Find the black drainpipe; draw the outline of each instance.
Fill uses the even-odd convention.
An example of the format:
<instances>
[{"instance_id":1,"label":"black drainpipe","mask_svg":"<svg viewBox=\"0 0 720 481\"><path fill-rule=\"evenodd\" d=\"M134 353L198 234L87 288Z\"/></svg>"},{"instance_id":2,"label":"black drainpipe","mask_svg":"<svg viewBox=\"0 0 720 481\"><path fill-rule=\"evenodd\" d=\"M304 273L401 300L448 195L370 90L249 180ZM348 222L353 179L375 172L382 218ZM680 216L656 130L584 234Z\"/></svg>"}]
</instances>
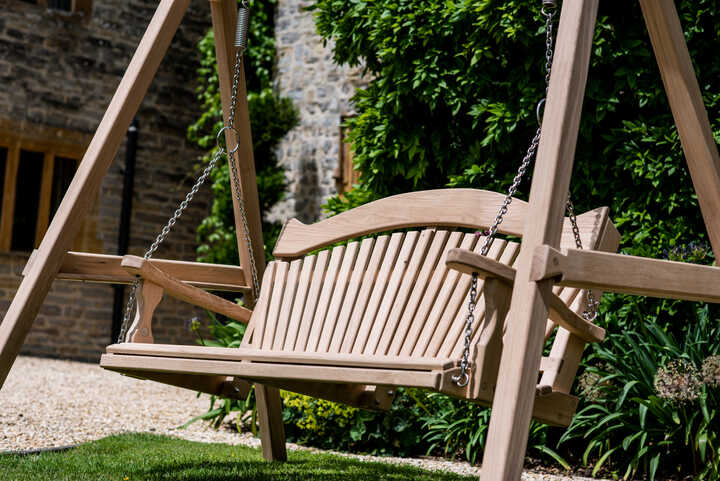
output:
<instances>
[{"instance_id":1,"label":"black drainpipe","mask_svg":"<svg viewBox=\"0 0 720 481\"><path fill-rule=\"evenodd\" d=\"M130 227L136 160L137 145L139 130L139 123L136 117L134 118L127 132L126 139L125 162L125 167L119 229L117 254L121 256L127 255L130 235ZM119 336L124 314L125 285L114 285L114 294L113 311L110 343L116 342Z\"/></svg>"}]
</instances>

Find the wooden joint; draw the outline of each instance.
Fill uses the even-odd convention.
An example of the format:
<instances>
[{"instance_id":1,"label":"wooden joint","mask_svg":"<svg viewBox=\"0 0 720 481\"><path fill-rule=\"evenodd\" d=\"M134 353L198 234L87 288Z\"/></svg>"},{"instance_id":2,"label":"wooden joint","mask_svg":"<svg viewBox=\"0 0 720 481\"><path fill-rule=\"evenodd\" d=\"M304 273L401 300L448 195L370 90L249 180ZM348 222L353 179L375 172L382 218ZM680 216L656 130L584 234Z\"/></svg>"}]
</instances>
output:
<instances>
[{"instance_id":1,"label":"wooden joint","mask_svg":"<svg viewBox=\"0 0 720 481\"><path fill-rule=\"evenodd\" d=\"M559 282L563 277L565 262L563 262L565 257L559 250L547 245L541 245L535 248L530 275L530 280L536 282L548 279L554 279Z\"/></svg>"}]
</instances>

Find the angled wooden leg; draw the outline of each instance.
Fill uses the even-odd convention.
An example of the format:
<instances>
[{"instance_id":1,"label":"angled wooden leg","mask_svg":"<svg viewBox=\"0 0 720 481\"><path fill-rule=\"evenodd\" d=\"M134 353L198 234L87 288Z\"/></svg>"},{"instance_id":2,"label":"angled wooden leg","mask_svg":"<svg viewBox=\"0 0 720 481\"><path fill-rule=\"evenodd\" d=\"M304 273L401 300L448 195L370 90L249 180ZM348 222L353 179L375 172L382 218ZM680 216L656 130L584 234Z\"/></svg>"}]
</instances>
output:
<instances>
[{"instance_id":1,"label":"angled wooden leg","mask_svg":"<svg viewBox=\"0 0 720 481\"><path fill-rule=\"evenodd\" d=\"M549 309L544 300L551 291L551 282L533 282L529 281L533 252L536 246L544 244L559 246L568 190L576 144L598 4L598 0L576 0L563 3L549 92L545 110L542 134L530 194L528 221L525 227L509 315L511 319L505 337L481 477L482 481L516 481L521 477L542 352L545 323Z\"/></svg>"},{"instance_id":2,"label":"angled wooden leg","mask_svg":"<svg viewBox=\"0 0 720 481\"><path fill-rule=\"evenodd\" d=\"M280 395L279 389L264 385L256 384L255 389L263 457L269 461L283 461L287 460L284 427L282 416L282 401Z\"/></svg>"},{"instance_id":3,"label":"angled wooden leg","mask_svg":"<svg viewBox=\"0 0 720 481\"><path fill-rule=\"evenodd\" d=\"M81 162L71 184L46 233L30 268L26 274L0 326L0 387L4 381L59 269L65 253L69 250L80 225L87 216L93 201L126 132L189 5L190 0L162 0L159 5Z\"/></svg>"},{"instance_id":4,"label":"angled wooden leg","mask_svg":"<svg viewBox=\"0 0 720 481\"><path fill-rule=\"evenodd\" d=\"M667 94L709 237L716 258L720 258L720 159L689 53L676 8L672 0L641 0L640 3Z\"/></svg>"}]
</instances>

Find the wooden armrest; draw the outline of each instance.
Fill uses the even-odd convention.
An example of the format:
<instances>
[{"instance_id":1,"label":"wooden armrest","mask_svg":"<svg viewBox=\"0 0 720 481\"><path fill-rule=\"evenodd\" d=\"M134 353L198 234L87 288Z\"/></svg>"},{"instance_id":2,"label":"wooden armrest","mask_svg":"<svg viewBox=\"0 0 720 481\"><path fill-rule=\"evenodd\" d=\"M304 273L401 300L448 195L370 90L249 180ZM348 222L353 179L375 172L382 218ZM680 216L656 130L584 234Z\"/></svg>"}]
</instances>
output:
<instances>
[{"instance_id":1,"label":"wooden armrest","mask_svg":"<svg viewBox=\"0 0 720 481\"><path fill-rule=\"evenodd\" d=\"M250 288L244 274L244 270L239 266L157 259L153 259L149 261L168 274L177 278L181 281L203 289L218 291L237 292L249 292ZM58 273L55 279L118 284L131 284L135 277L121 268L122 256L76 252L67 252L64 257ZM23 271L23 276L27 273L35 261L36 249L31 255Z\"/></svg>"},{"instance_id":2,"label":"wooden armrest","mask_svg":"<svg viewBox=\"0 0 720 481\"><path fill-rule=\"evenodd\" d=\"M121 267L133 275L138 276L154 284L160 285L167 294L181 300L245 323L249 321L252 311L234 303L182 282L166 273L144 258L127 255L122 258Z\"/></svg>"},{"instance_id":3,"label":"wooden armrest","mask_svg":"<svg viewBox=\"0 0 720 481\"><path fill-rule=\"evenodd\" d=\"M445 264L450 268L468 274L477 273L480 278L497 278L511 284L515 281L515 269L502 263L466 249L458 248L449 249Z\"/></svg>"},{"instance_id":4,"label":"wooden armrest","mask_svg":"<svg viewBox=\"0 0 720 481\"><path fill-rule=\"evenodd\" d=\"M466 249L454 248L448 251L446 265L451 268L467 274L477 273L482 278L496 278L511 284L514 282L516 272L515 269L502 263ZM550 319L557 324L587 342L599 342L605 338L605 330L585 319L570 309L561 298L551 292L551 296L548 301Z\"/></svg>"},{"instance_id":5,"label":"wooden armrest","mask_svg":"<svg viewBox=\"0 0 720 481\"><path fill-rule=\"evenodd\" d=\"M562 251L543 244L535 249L531 276L532 280L536 280L552 278L558 285L594 289L605 291L656 297L715 303L720 303L720 267L701 265L689 263L587 250L568 249Z\"/></svg>"}]
</instances>

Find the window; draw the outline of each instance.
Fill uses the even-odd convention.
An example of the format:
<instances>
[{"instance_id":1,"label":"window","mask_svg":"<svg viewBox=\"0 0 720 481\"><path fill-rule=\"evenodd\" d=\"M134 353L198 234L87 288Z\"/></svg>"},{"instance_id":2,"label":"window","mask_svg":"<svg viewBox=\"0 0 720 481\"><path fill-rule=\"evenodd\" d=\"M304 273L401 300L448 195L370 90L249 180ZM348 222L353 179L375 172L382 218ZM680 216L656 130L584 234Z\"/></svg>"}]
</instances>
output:
<instances>
[{"instance_id":1,"label":"window","mask_svg":"<svg viewBox=\"0 0 720 481\"><path fill-rule=\"evenodd\" d=\"M46 128L23 123L14 125L10 122L0 121L0 206L0 252L15 251L29 251L38 246L48 227L50 222L71 182L88 142L88 136L60 129Z\"/></svg>"},{"instance_id":2,"label":"window","mask_svg":"<svg viewBox=\"0 0 720 481\"><path fill-rule=\"evenodd\" d=\"M53 10L64 12L71 12L69 13L77 12L89 16L91 12L92 0L22 0L28 3L35 4Z\"/></svg>"},{"instance_id":3,"label":"window","mask_svg":"<svg viewBox=\"0 0 720 481\"><path fill-rule=\"evenodd\" d=\"M360 172L354 168L353 159L353 153L351 149L351 144L347 142L347 136L348 130L345 126L345 121L351 116L344 116L341 118L339 156L338 166L335 171L334 176L336 183L336 190L340 195L352 189L353 185L358 183Z\"/></svg>"}]
</instances>

